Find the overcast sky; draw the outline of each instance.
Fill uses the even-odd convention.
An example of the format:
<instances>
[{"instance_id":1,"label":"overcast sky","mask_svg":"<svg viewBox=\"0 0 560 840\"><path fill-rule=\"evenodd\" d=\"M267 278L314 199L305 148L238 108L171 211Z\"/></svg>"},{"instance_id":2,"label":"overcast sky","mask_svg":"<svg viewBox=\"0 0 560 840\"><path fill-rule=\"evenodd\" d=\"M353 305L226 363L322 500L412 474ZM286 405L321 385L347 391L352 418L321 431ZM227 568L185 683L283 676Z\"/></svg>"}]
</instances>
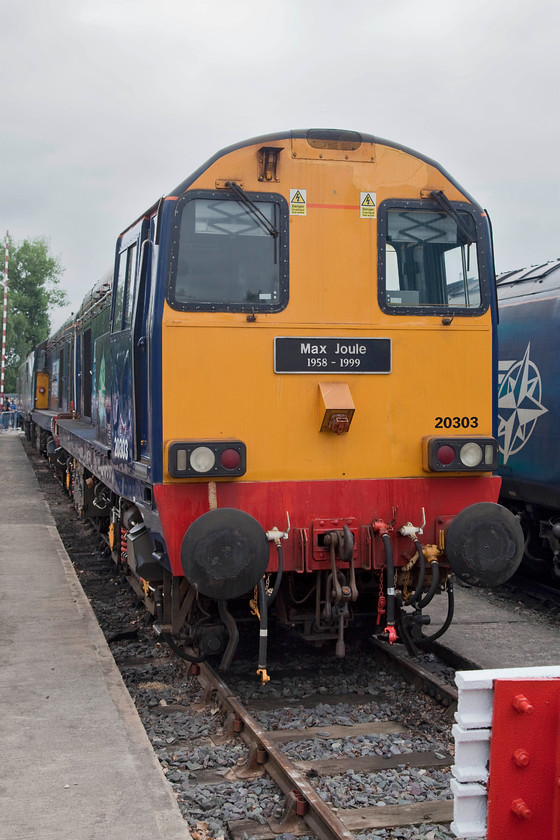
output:
<instances>
[{"instance_id":1,"label":"overcast sky","mask_svg":"<svg viewBox=\"0 0 560 840\"><path fill-rule=\"evenodd\" d=\"M498 272L560 257L560 95L560 2L554 0L267 0L0 0L0 78L1 148L0 237L8 229L15 240L44 235L65 268L62 282L73 305L52 315L57 327L112 263L115 239L123 228L221 148L252 136L297 128L321 127L357 130L402 143L439 161L491 214Z\"/></svg>"}]
</instances>

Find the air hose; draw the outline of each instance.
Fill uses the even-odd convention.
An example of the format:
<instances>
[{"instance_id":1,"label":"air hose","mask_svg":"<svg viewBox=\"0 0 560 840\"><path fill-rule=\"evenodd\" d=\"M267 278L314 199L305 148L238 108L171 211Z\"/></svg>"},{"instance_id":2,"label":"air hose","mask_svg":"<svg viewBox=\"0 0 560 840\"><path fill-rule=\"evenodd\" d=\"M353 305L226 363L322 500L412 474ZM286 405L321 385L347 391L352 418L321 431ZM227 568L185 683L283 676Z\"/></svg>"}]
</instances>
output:
<instances>
[{"instance_id":1,"label":"air hose","mask_svg":"<svg viewBox=\"0 0 560 840\"><path fill-rule=\"evenodd\" d=\"M206 655L199 656L188 654L179 647L168 633L162 631L161 635L164 640L171 649L175 653L182 659L190 663L197 664L206 661L207 657Z\"/></svg>"},{"instance_id":2,"label":"air hose","mask_svg":"<svg viewBox=\"0 0 560 840\"><path fill-rule=\"evenodd\" d=\"M388 533L381 533L385 549L386 569L387 580L386 589L387 602L386 607L386 627L384 632L388 633L390 643L396 640L395 621L395 599L394 576L394 565L391 539Z\"/></svg>"},{"instance_id":3,"label":"air hose","mask_svg":"<svg viewBox=\"0 0 560 840\"><path fill-rule=\"evenodd\" d=\"M421 595L424 583L426 566L424 554L420 542L414 537L413 542L418 554L418 558L420 566L420 570L417 585L414 592L406 602L406 606L412 606L417 602Z\"/></svg>"},{"instance_id":4,"label":"air hose","mask_svg":"<svg viewBox=\"0 0 560 840\"><path fill-rule=\"evenodd\" d=\"M267 606L270 607L273 603L277 595L282 579L284 563L283 549L279 541L275 543L278 554L278 569L274 587L271 594L267 599Z\"/></svg>"},{"instance_id":5,"label":"air hose","mask_svg":"<svg viewBox=\"0 0 560 840\"><path fill-rule=\"evenodd\" d=\"M424 646L434 641L443 635L449 627L452 621L454 613L454 593L453 576L449 576L447 583L448 605L447 615L444 623L440 629L430 636L422 638L415 643L421 646Z\"/></svg>"},{"instance_id":6,"label":"air hose","mask_svg":"<svg viewBox=\"0 0 560 840\"><path fill-rule=\"evenodd\" d=\"M428 592L424 598L417 603L417 608L421 610L429 604L433 598L439 586L440 574L439 566L436 559L430 561L432 577L431 583Z\"/></svg>"},{"instance_id":7,"label":"air hose","mask_svg":"<svg viewBox=\"0 0 560 840\"><path fill-rule=\"evenodd\" d=\"M260 612L260 622L259 653L257 674L261 676L262 683L264 684L270 680L270 678L267 673L267 647L268 625L268 601L266 591L265 581L262 576L258 583L258 589Z\"/></svg>"}]
</instances>

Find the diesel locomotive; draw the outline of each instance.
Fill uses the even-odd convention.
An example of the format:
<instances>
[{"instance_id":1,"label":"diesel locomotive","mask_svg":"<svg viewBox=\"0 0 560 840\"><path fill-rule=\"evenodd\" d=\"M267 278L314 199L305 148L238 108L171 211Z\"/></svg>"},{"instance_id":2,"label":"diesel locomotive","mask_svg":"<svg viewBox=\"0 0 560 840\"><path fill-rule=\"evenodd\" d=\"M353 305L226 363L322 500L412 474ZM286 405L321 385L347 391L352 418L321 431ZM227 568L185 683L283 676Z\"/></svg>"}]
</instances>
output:
<instances>
[{"instance_id":1,"label":"diesel locomotive","mask_svg":"<svg viewBox=\"0 0 560 840\"><path fill-rule=\"evenodd\" d=\"M222 669L230 665L238 643L240 621L253 621L260 641L258 673L267 681L266 647L270 615L277 633L291 631L315 643L333 641L338 656L344 656L346 627L353 621L392 642L399 636L411 646L425 642L426 608L433 597L448 593L448 627L453 611L453 574L492 586L510 576L520 562L524 539L516 516L499 504L498 447L493 422L496 393L496 292L488 215L438 163L401 145L358 132L311 129L262 136L222 150L133 222L117 239L113 270L88 293L75 317L29 356L19 376L28 437L47 455L82 515L93 519L165 638L191 660L219 654Z\"/></svg>"},{"instance_id":2,"label":"diesel locomotive","mask_svg":"<svg viewBox=\"0 0 560 840\"><path fill-rule=\"evenodd\" d=\"M555 457L560 419L560 390L558 367L560 340L558 325L560 314L560 259L543 264L501 274L497 279L500 319L499 329L498 410L498 436L500 447L499 473L502 477L502 503L519 516L525 536L525 562L534 569L557 580L560 575L560 460Z\"/></svg>"}]
</instances>

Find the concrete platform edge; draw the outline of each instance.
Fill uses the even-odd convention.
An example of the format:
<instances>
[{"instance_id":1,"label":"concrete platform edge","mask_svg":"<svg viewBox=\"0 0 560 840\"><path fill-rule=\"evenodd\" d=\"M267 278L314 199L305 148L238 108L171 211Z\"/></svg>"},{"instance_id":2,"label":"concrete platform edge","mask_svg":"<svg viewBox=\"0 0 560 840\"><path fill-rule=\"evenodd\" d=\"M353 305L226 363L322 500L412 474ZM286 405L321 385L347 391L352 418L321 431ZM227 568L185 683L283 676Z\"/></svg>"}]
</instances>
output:
<instances>
[{"instance_id":1,"label":"concrete platform edge","mask_svg":"<svg viewBox=\"0 0 560 840\"><path fill-rule=\"evenodd\" d=\"M55 525L46 526L54 543L79 615L84 620L88 635L91 640L103 673L108 693L115 707L129 742L140 762L152 763L156 773L163 778L162 791L167 791L167 795L163 794L159 812L154 808L153 814L164 840L192 840L188 827L181 815L171 787L156 756L139 716L135 705L124 682L90 604L84 592ZM143 793L139 792L139 802Z\"/></svg>"}]
</instances>

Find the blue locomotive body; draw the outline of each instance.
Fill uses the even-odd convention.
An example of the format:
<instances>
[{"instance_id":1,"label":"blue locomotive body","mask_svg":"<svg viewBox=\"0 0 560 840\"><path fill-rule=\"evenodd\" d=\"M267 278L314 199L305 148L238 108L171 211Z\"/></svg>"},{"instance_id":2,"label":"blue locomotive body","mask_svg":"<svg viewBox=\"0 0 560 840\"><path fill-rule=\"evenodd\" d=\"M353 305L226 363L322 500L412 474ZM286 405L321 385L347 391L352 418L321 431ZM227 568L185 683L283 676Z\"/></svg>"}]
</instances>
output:
<instances>
[{"instance_id":1,"label":"blue locomotive body","mask_svg":"<svg viewBox=\"0 0 560 840\"><path fill-rule=\"evenodd\" d=\"M502 502L520 516L526 537L526 558L547 565L553 561L555 571L560 575L560 459L557 454L560 417L560 259L540 266L501 275L497 280L500 319L499 330L498 399L498 435L500 446L500 473L502 477Z\"/></svg>"}]
</instances>

